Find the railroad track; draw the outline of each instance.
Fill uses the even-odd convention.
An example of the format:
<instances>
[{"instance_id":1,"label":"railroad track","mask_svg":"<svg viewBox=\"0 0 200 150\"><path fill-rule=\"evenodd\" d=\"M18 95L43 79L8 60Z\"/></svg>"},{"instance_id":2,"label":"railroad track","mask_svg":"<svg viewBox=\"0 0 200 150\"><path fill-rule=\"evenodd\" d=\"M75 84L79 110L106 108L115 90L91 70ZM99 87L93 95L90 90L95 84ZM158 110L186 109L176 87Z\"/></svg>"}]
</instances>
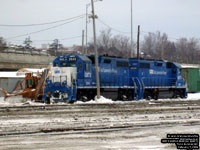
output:
<instances>
[{"instance_id":1,"label":"railroad track","mask_svg":"<svg viewBox=\"0 0 200 150\"><path fill-rule=\"evenodd\" d=\"M167 101L144 101L142 102L129 102L121 103L99 104L86 104L88 103L78 104L49 105L29 106L5 107L0 107L0 116L2 120L2 125L0 136L4 136L8 135L12 136L29 134L33 135L41 133L54 134L54 133L67 134L89 133L104 132L108 132L124 130L157 127L167 126L181 124L179 125L193 126L200 125L200 121L199 117L200 109L199 101L175 101L174 103ZM27 122L33 118L47 119L46 122L39 122L35 121L32 123ZM54 122L51 118L56 118L63 120L59 122ZM5 120L8 124L10 120L9 128L5 128L7 124L3 122ZM156 114L160 115L156 117L160 120L155 119ZM47 128L43 125L50 124ZM85 119L87 120L81 120L82 116ZM59 128L56 123L61 126ZM16 126L16 130L12 128ZM148 103L155 103L153 105ZM91 127L90 125L95 125ZM22 121L25 120L25 123ZM114 118L112 117L117 116Z\"/></svg>"},{"instance_id":2,"label":"railroad track","mask_svg":"<svg viewBox=\"0 0 200 150\"><path fill-rule=\"evenodd\" d=\"M187 110L193 111L200 110L200 106L193 106L173 107L144 107L137 108L133 107L114 107L116 108L110 107L111 108L105 107L96 108L92 107L79 107L75 108L75 107L70 108L65 106L38 106L36 107L32 106L28 106L30 107L10 108L1 108L0 111L0 116L11 115L13 116L18 115L42 115L61 114L71 114L75 113L79 114L84 113L100 113L104 112L109 113L144 113L144 112L148 113L152 113L176 111L189 111Z\"/></svg>"},{"instance_id":3,"label":"railroad track","mask_svg":"<svg viewBox=\"0 0 200 150\"><path fill-rule=\"evenodd\" d=\"M152 121L147 123L133 124L124 125L124 124L116 126L112 126L96 127L78 127L72 128L74 127L62 128L43 129L41 129L36 131L16 132L11 132L0 134L0 137L5 136L13 136L26 135L45 134L54 134L61 135L66 134L64 135L71 134L80 134L97 133L101 133L118 131L125 130L135 130L149 128L153 128L170 127L178 124L184 126L199 126L200 124L200 120L191 120L186 122L183 120L176 121L172 121L166 120L168 121L156 122Z\"/></svg>"},{"instance_id":4,"label":"railroad track","mask_svg":"<svg viewBox=\"0 0 200 150\"><path fill-rule=\"evenodd\" d=\"M59 104L47 105L43 104L39 105L32 105L14 106L10 106L0 107L0 112L22 111L45 110L50 110L67 109L69 110L78 108L83 109L89 109L108 108L127 108L125 107L132 108L137 108L144 107L142 108L148 107L152 107L156 106L160 107L163 106L168 107L166 106L175 107L179 107L186 106L182 108L186 109L186 107L189 109L199 109L200 104L200 100L190 101L174 100L176 101L145 101L139 102L141 101L128 102L104 103L97 103L99 104L94 103L72 104Z\"/></svg>"}]
</instances>

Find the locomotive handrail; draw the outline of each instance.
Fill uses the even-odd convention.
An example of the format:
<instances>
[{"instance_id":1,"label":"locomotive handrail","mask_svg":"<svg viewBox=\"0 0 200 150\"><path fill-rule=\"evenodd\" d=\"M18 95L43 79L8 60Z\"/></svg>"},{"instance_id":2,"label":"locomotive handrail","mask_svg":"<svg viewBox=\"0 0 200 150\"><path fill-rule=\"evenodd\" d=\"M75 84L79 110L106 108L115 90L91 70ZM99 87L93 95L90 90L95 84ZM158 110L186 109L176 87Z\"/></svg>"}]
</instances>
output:
<instances>
[{"instance_id":1,"label":"locomotive handrail","mask_svg":"<svg viewBox=\"0 0 200 150\"><path fill-rule=\"evenodd\" d=\"M144 86L143 88L144 83L143 85L142 81L140 81L138 77L134 78L133 77L133 81L136 83L137 81L139 85L137 86L136 84L137 88L137 91L136 89L137 93L137 97L136 95L137 99L140 99L144 97L142 96L144 92ZM138 86L139 86L139 87L138 88ZM135 81L136 81L136 82L135 82Z\"/></svg>"},{"instance_id":2,"label":"locomotive handrail","mask_svg":"<svg viewBox=\"0 0 200 150\"><path fill-rule=\"evenodd\" d=\"M141 79L143 90L145 86L143 80L142 81ZM138 80L139 80L139 79L138 78Z\"/></svg>"},{"instance_id":3,"label":"locomotive handrail","mask_svg":"<svg viewBox=\"0 0 200 150\"><path fill-rule=\"evenodd\" d=\"M137 87L135 81L135 79L136 78L132 77L133 82L135 90Z\"/></svg>"},{"instance_id":4,"label":"locomotive handrail","mask_svg":"<svg viewBox=\"0 0 200 150\"><path fill-rule=\"evenodd\" d=\"M132 79L134 86L134 99L135 99L137 92L137 86L135 82L135 78L134 77L130 78Z\"/></svg>"},{"instance_id":5,"label":"locomotive handrail","mask_svg":"<svg viewBox=\"0 0 200 150\"><path fill-rule=\"evenodd\" d=\"M136 80L137 79L140 85L141 90L142 88L144 84L143 85L137 76Z\"/></svg>"}]
</instances>

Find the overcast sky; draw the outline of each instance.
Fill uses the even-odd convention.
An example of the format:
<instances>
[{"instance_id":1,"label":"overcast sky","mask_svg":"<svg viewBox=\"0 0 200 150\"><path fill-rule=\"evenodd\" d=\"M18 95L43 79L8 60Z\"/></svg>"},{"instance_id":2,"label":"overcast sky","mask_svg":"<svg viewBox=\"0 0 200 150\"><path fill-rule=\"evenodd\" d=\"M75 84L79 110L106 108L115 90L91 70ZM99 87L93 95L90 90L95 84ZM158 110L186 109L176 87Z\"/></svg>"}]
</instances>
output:
<instances>
[{"instance_id":1,"label":"overcast sky","mask_svg":"<svg viewBox=\"0 0 200 150\"><path fill-rule=\"evenodd\" d=\"M200 38L200 0L133 0L133 15L134 35L134 39L136 39L136 33L137 25L141 24L142 36L147 32L152 32L159 31L167 33L172 41L180 37L185 37L189 38L193 37ZM65 19L80 15L86 13L86 4L90 3L90 0L0 0L0 24L33 24L49 22ZM118 34L122 34L130 37L130 33L120 33L123 32L130 32L130 0L104 0L95 3L95 11L99 18L101 20L108 25L120 31L118 32L114 30L112 31L113 35ZM30 36L33 41L33 45L38 47L42 43L51 43L51 41L40 41L43 40L63 39L68 38L60 42L67 46L71 46L74 44L81 44L81 37L82 32L85 28L85 17L74 22L49 30L35 34L30 35ZM0 36L7 38L9 42L20 44L29 35L17 38L10 38L44 29L63 23L62 21L61 23L40 26L24 27L4 27L0 26ZM98 35L100 30L107 29L107 27L97 20L97 33ZM88 35L90 41L93 36L92 31L92 22L90 22L88 26L89 30ZM91 12L91 7L88 8L89 12ZM69 39L72 37L76 37L77 38Z\"/></svg>"}]
</instances>

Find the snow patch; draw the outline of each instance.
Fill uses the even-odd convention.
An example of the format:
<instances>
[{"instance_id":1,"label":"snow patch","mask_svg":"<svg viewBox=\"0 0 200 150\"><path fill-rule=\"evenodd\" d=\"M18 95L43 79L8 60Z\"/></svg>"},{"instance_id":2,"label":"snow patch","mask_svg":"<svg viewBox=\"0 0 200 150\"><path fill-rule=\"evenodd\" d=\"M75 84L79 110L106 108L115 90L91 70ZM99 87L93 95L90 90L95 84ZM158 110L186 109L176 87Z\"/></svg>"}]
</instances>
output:
<instances>
[{"instance_id":1,"label":"snow patch","mask_svg":"<svg viewBox=\"0 0 200 150\"><path fill-rule=\"evenodd\" d=\"M25 78L25 75L18 75L17 72L0 72L0 78Z\"/></svg>"},{"instance_id":2,"label":"snow patch","mask_svg":"<svg viewBox=\"0 0 200 150\"><path fill-rule=\"evenodd\" d=\"M108 99L102 96L100 96L99 100L96 95L95 100L95 102L100 103L112 103L114 102L110 99Z\"/></svg>"},{"instance_id":3,"label":"snow patch","mask_svg":"<svg viewBox=\"0 0 200 150\"><path fill-rule=\"evenodd\" d=\"M14 97L9 97L6 99L3 98L5 97L0 97L0 106L19 106L23 105L23 104L26 100L21 96L18 96Z\"/></svg>"},{"instance_id":4,"label":"snow patch","mask_svg":"<svg viewBox=\"0 0 200 150\"><path fill-rule=\"evenodd\" d=\"M189 93L188 96L187 100L200 100L200 93Z\"/></svg>"},{"instance_id":5,"label":"snow patch","mask_svg":"<svg viewBox=\"0 0 200 150\"><path fill-rule=\"evenodd\" d=\"M85 102L77 101L76 104L81 104L85 103L90 104L91 102L91 104L95 103L99 104L98 103L100 104L105 103L114 103L114 101L110 99L108 99L102 96L100 96L99 100L96 95L95 100L91 100L87 102Z\"/></svg>"},{"instance_id":6,"label":"snow patch","mask_svg":"<svg viewBox=\"0 0 200 150\"><path fill-rule=\"evenodd\" d=\"M8 107L17 106L32 105L46 105L42 103L37 103L30 100L32 99L28 99L21 97L23 96L15 96L13 97L9 97L5 99L3 98L5 97L0 97L0 107Z\"/></svg>"}]
</instances>

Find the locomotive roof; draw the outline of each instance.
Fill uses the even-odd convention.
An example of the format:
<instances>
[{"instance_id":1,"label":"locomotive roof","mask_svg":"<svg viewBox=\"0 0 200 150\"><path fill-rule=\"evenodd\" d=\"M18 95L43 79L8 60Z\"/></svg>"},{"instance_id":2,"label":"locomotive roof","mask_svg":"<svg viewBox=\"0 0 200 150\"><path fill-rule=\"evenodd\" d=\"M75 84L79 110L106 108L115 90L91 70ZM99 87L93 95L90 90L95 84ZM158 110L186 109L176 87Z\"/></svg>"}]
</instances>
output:
<instances>
[{"instance_id":1,"label":"locomotive roof","mask_svg":"<svg viewBox=\"0 0 200 150\"><path fill-rule=\"evenodd\" d=\"M90 59L85 55L79 55L80 58L84 61L88 62L89 61L90 63Z\"/></svg>"},{"instance_id":2,"label":"locomotive roof","mask_svg":"<svg viewBox=\"0 0 200 150\"><path fill-rule=\"evenodd\" d=\"M151 59L139 58L140 59L136 58L128 58L131 60L138 60L151 61L156 61L169 62L165 60L154 59Z\"/></svg>"}]
</instances>

